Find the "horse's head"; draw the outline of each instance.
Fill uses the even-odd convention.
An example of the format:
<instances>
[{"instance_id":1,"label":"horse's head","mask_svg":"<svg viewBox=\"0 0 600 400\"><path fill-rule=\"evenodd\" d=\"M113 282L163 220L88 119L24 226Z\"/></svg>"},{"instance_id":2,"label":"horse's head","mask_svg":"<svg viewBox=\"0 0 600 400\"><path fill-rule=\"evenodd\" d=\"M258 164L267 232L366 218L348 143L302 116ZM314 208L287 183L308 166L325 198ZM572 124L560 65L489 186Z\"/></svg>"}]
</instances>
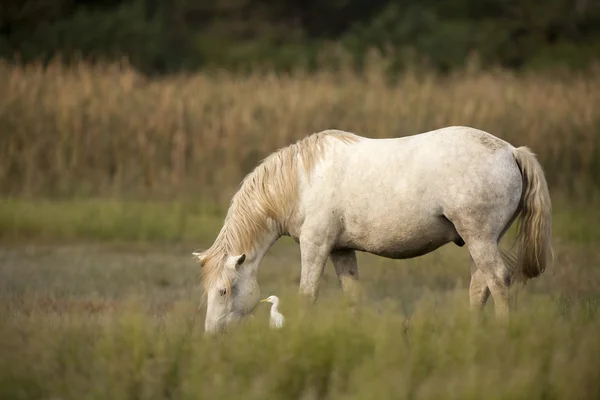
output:
<instances>
[{"instance_id":1,"label":"horse's head","mask_svg":"<svg viewBox=\"0 0 600 400\"><path fill-rule=\"evenodd\" d=\"M207 299L207 307L205 323L205 333L215 333L224 331L232 324L237 322L250 314L260 301L260 290L256 278L256 270L251 260L247 260L245 254L230 256L210 257L203 253L194 252L204 269L204 288Z\"/></svg>"}]
</instances>

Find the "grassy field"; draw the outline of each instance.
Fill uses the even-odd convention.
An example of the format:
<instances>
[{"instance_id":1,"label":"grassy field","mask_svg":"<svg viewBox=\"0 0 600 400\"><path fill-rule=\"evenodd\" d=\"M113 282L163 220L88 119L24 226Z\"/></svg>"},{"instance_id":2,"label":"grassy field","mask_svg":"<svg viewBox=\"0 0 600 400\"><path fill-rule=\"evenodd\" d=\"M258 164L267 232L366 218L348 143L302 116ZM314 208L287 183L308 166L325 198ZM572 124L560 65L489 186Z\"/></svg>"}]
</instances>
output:
<instances>
[{"instance_id":1,"label":"grassy field","mask_svg":"<svg viewBox=\"0 0 600 400\"><path fill-rule=\"evenodd\" d=\"M388 85L375 64L362 78L341 70L281 77L270 73L241 76L202 73L150 81L125 66L0 66L0 222L0 399L418 399L600 399L600 233L600 71L550 76L464 71L445 77L408 72L393 86ZM375 137L388 137L419 132L451 124L472 125L534 150L544 165L553 197L555 264L527 286L512 288L512 318L506 326L494 321L492 300L481 319L468 314L469 267L467 250L450 244L424 257L398 262L360 253L359 261L366 298L362 307L352 312L344 306L332 264L327 265L318 304L307 313L299 306L297 297L300 269L299 247L287 238L279 241L268 254L258 274L262 295L278 294L288 325L281 331L268 330L268 305L261 304L249 320L221 338L203 336L204 311L198 268L190 251L209 246L220 228L228 202L240 179L270 152L310 133L333 127Z\"/></svg>"},{"instance_id":2,"label":"grassy field","mask_svg":"<svg viewBox=\"0 0 600 400\"><path fill-rule=\"evenodd\" d=\"M169 213L176 205L107 204L102 217L85 224L85 215L97 215L101 202L1 202L0 285L0 399L218 399L222 398L267 399L447 399L588 399L600 397L600 254L597 250L600 228L588 222L600 220L598 208L554 212L557 261L542 277L512 291L513 317L508 325L498 325L494 318L492 301L480 321L467 314L469 272L467 250L450 245L419 259L393 261L365 254L358 255L367 300L355 314L344 307L332 265L327 265L319 302L308 315L296 303L299 278L299 247L289 239L281 239L268 254L258 274L262 295L278 294L288 323L283 331L268 330L268 305L260 305L252 318L221 338L204 338L199 271L189 252L194 248L209 245L220 226L222 215L202 213L196 228L177 231ZM155 228L147 230L141 222L122 230L121 212L136 209L138 221L153 221ZM35 221L8 224L7 210Z\"/></svg>"}]
</instances>

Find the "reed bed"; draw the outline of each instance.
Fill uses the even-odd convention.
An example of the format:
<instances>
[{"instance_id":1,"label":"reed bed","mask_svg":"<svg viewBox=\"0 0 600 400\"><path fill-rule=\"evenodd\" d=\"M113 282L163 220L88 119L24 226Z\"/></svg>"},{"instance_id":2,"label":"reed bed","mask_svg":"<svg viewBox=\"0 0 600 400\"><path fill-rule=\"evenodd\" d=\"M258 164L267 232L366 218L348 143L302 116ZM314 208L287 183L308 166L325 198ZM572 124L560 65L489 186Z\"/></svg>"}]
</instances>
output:
<instances>
[{"instance_id":1,"label":"reed bed","mask_svg":"<svg viewBox=\"0 0 600 400\"><path fill-rule=\"evenodd\" d=\"M244 175L269 153L311 133L331 128L343 129L371 137L391 137L412 134L449 125L467 125L486 130L517 145L527 145L538 154L544 166L552 190L579 197L591 197L600 186L600 76L599 70L551 75L517 74L505 71L461 71L447 76L407 71L391 84L385 74L383 62L372 62L361 75L348 70L328 70L310 74L301 71L285 75L262 71L240 76L217 70L150 80L124 64L63 66L59 64L18 66L0 63L0 194L11 196L78 196L159 197L186 196L221 203L229 198Z\"/></svg>"}]
</instances>

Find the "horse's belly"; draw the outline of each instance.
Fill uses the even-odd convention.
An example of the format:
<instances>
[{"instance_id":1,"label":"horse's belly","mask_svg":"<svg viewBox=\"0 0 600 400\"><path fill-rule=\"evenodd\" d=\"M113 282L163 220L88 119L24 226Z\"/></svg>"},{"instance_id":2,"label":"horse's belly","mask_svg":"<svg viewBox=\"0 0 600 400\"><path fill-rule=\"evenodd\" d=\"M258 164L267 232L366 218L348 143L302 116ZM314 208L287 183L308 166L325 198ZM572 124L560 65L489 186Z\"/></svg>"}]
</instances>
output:
<instances>
[{"instance_id":1,"label":"horse's belly","mask_svg":"<svg viewBox=\"0 0 600 400\"><path fill-rule=\"evenodd\" d=\"M449 242L453 241L462 246L462 240L451 223L443 217L433 217L419 224L392 227L384 223L380 224L374 223L355 228L348 227L340 239L337 247L358 250L393 259L405 259L420 256L430 252Z\"/></svg>"},{"instance_id":2,"label":"horse's belly","mask_svg":"<svg viewBox=\"0 0 600 400\"><path fill-rule=\"evenodd\" d=\"M423 238L419 240L415 240L383 244L366 244L364 247L357 243L353 248L359 251L363 251L387 258L396 259L404 259L416 257L426 254L435 250L450 241L446 238Z\"/></svg>"}]
</instances>

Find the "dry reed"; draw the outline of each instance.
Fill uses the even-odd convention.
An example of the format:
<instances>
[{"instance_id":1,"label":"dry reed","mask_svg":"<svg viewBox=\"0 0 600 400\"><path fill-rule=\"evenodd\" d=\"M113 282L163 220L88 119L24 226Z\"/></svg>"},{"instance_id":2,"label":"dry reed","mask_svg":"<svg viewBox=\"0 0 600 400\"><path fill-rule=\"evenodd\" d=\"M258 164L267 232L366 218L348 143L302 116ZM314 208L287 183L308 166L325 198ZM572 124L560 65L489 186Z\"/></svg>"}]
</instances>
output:
<instances>
[{"instance_id":1,"label":"dry reed","mask_svg":"<svg viewBox=\"0 0 600 400\"><path fill-rule=\"evenodd\" d=\"M0 64L0 194L15 196L91 195L114 196L157 196L190 195L206 200L222 202L229 198L244 175L269 153L313 132L336 127L370 137L387 137L407 135L449 125L468 125L484 129L517 145L527 145L538 154L547 174L551 189L577 195L595 193L600 181L600 72L555 76L517 75L506 71L462 72L447 77L406 72L394 86L388 83L380 65L373 63L361 77L347 71L324 71L313 74L276 75L272 73L257 73L244 76L208 72L150 80L124 65L91 66L84 64L68 67L55 63L44 68L39 65L17 66Z\"/></svg>"}]
</instances>

